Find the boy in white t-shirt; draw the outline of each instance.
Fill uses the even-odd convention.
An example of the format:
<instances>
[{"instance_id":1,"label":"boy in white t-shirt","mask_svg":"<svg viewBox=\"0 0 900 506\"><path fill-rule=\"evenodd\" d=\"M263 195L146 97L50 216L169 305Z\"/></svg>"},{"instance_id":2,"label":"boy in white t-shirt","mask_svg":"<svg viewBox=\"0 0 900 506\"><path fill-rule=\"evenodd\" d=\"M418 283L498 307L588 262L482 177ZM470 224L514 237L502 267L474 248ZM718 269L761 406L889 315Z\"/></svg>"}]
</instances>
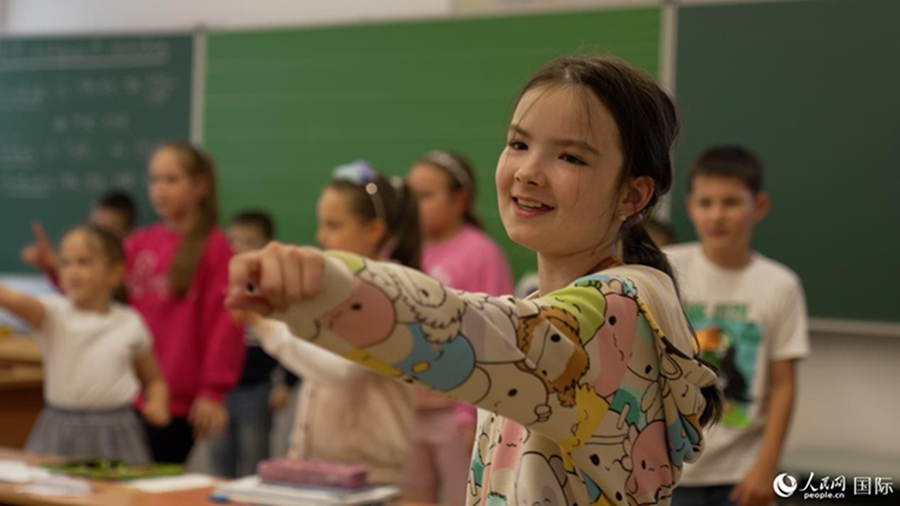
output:
<instances>
[{"instance_id":1,"label":"boy in white t-shirt","mask_svg":"<svg viewBox=\"0 0 900 506\"><path fill-rule=\"evenodd\" d=\"M707 431L707 450L696 463L685 468L680 485L673 497L673 506L767 505L775 499L773 483L777 474L793 409L796 389L795 362L809 354L805 298L799 278L788 268L754 251L750 245L754 228L766 215L771 201L762 188L763 166L753 154L738 146L720 146L709 149L694 164L689 172L690 192L686 200L687 210L700 241L670 247L665 250L676 272L687 313L696 331L704 357L718 366L720 382L726 398L725 414L721 422Z\"/></svg>"}]
</instances>

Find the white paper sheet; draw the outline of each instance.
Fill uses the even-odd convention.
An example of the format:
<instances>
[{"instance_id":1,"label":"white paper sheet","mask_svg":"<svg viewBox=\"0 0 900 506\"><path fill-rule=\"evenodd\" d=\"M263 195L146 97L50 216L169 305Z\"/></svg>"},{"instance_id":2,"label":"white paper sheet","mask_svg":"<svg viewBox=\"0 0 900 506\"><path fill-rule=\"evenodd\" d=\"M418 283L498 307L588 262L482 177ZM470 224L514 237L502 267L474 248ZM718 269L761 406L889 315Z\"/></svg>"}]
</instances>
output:
<instances>
[{"instance_id":1,"label":"white paper sheet","mask_svg":"<svg viewBox=\"0 0 900 506\"><path fill-rule=\"evenodd\" d=\"M14 460L4 460L0 459L0 482L15 483L29 483L39 477L46 477L50 474L47 470L37 467L28 465L20 461Z\"/></svg>"},{"instance_id":2,"label":"white paper sheet","mask_svg":"<svg viewBox=\"0 0 900 506\"><path fill-rule=\"evenodd\" d=\"M210 476L199 474L187 474L171 477L164 477L136 480L127 483L125 486L146 492L153 493L162 493L192 489L210 487L215 484L214 478Z\"/></svg>"}]
</instances>

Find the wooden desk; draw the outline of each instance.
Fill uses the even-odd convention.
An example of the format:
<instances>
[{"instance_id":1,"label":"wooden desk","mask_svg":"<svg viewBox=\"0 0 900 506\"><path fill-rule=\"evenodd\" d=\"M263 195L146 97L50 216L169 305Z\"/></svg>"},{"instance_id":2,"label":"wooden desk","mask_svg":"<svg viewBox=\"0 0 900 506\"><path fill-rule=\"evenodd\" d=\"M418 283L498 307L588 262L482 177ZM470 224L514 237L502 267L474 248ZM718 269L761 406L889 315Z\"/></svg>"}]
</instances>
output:
<instances>
[{"instance_id":1,"label":"wooden desk","mask_svg":"<svg viewBox=\"0 0 900 506\"><path fill-rule=\"evenodd\" d=\"M41 367L33 365L16 365L9 367L0 367L0 447L23 448L33 425L44 406L43 397L43 377Z\"/></svg>"},{"instance_id":2,"label":"wooden desk","mask_svg":"<svg viewBox=\"0 0 900 506\"><path fill-rule=\"evenodd\" d=\"M0 504L23 506L185 506L218 504L208 500L213 487L200 488L184 491L164 493L148 493L107 482L89 481L94 491L90 495L79 497L59 497L39 496L18 492L22 485L0 483ZM19 460L33 465L53 460L33 456L12 450L0 449L0 459Z\"/></svg>"},{"instance_id":3,"label":"wooden desk","mask_svg":"<svg viewBox=\"0 0 900 506\"><path fill-rule=\"evenodd\" d=\"M0 338L0 447L23 448L33 425L44 406L42 389L43 379L41 369L41 354L35 341L29 338L18 336Z\"/></svg>"},{"instance_id":4,"label":"wooden desk","mask_svg":"<svg viewBox=\"0 0 900 506\"><path fill-rule=\"evenodd\" d=\"M13 336L8 338L0 338L0 363L35 365L40 365L42 361L40 352L38 347L33 339L17 336Z\"/></svg>"}]
</instances>

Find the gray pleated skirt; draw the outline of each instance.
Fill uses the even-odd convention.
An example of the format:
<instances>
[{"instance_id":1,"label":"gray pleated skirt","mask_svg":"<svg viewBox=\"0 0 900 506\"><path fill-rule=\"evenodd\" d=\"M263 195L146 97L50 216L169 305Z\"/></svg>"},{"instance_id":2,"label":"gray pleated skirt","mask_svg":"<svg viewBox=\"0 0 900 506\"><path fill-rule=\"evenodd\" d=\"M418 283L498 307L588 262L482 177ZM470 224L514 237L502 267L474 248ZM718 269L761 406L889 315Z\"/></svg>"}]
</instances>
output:
<instances>
[{"instance_id":1,"label":"gray pleated skirt","mask_svg":"<svg viewBox=\"0 0 900 506\"><path fill-rule=\"evenodd\" d=\"M48 407L43 410L30 434L26 447L26 451L39 454L78 458L95 459L103 458L120 460L132 464L147 464L152 462L146 432L143 425L131 406L107 410L73 410Z\"/></svg>"}]
</instances>

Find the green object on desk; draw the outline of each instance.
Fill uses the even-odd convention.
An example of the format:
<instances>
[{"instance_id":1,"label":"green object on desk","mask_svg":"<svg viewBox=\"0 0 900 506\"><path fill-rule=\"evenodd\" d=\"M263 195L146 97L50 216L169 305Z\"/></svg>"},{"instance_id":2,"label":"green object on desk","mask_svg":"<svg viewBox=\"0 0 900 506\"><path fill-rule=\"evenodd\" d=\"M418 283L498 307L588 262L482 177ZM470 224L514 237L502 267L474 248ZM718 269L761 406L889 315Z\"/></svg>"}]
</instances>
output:
<instances>
[{"instance_id":1,"label":"green object on desk","mask_svg":"<svg viewBox=\"0 0 900 506\"><path fill-rule=\"evenodd\" d=\"M98 480L119 481L177 475L183 472L185 466L178 464L166 464L132 465L117 460L105 459L78 459L55 464L45 464L40 467L58 473Z\"/></svg>"}]
</instances>

